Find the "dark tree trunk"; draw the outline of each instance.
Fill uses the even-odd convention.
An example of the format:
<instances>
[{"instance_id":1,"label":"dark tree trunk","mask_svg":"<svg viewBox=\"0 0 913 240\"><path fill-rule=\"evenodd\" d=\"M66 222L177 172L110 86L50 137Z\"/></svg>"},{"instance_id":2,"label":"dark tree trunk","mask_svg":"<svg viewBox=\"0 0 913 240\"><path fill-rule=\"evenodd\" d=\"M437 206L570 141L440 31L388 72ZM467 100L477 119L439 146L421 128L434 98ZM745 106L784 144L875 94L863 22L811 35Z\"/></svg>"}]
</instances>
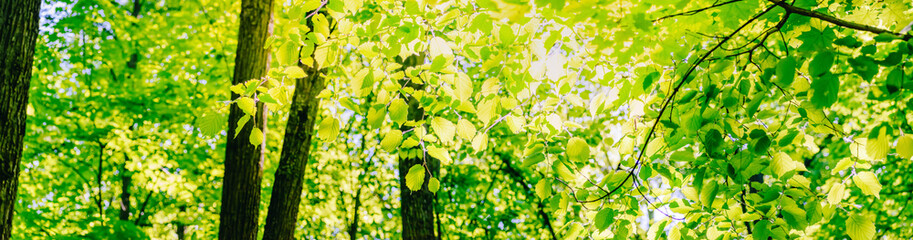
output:
<instances>
[{"instance_id":1,"label":"dark tree trunk","mask_svg":"<svg viewBox=\"0 0 913 240\"><path fill-rule=\"evenodd\" d=\"M427 184L432 175L435 177L439 174L440 164L439 160L432 158L425 153L424 159L420 156L411 158L399 157L399 171L401 198L401 213L403 228L402 238L407 240L412 239L441 239L435 232L435 220L434 216L436 197L433 193L429 191ZM416 164L423 164L427 159L427 166L431 174L425 174L425 179L421 190L413 192L406 185L406 175L411 167ZM408 120L419 121L424 118L424 111L417 99L411 96L406 98L409 105ZM419 66L424 60L424 55L413 55L402 61L403 70L411 66ZM424 84L416 84L407 79L401 81L414 89L423 89ZM421 146L417 146L413 149L400 151L422 151ZM406 131L412 127L401 126L401 130Z\"/></svg>"},{"instance_id":2,"label":"dark tree trunk","mask_svg":"<svg viewBox=\"0 0 913 240\"><path fill-rule=\"evenodd\" d=\"M506 153L499 153L496 155L501 159L505 167L503 169L509 176L511 178L521 185L524 191L527 200L535 201L538 209L537 212L542 220L546 229L553 240L557 240L555 232L548 214L544 211L545 207L543 203L535 194L535 192L525 180L525 179L520 171L513 167L513 163L512 156Z\"/></svg>"},{"instance_id":3,"label":"dark tree trunk","mask_svg":"<svg viewBox=\"0 0 913 240\"><path fill-rule=\"evenodd\" d=\"M185 238L186 230L186 226L184 222L180 220L184 219L180 219L176 224L176 232L178 239L179 240L184 240ZM180 206L179 209L181 213L187 212L186 211L186 206Z\"/></svg>"},{"instance_id":4,"label":"dark tree trunk","mask_svg":"<svg viewBox=\"0 0 913 240\"><path fill-rule=\"evenodd\" d=\"M121 181L120 210L119 219L125 221L129 221L130 213L131 212L130 187L132 184L132 177L126 170L124 167L123 170L120 174L121 174ZM125 155L125 162L128 159Z\"/></svg>"},{"instance_id":5,"label":"dark tree trunk","mask_svg":"<svg viewBox=\"0 0 913 240\"><path fill-rule=\"evenodd\" d=\"M255 146L250 143L249 136L253 127L258 126L266 133L266 126L265 107L262 102L257 102L257 115L245 124L236 137L235 131L239 120L245 115L240 108L233 104L230 109L222 194L222 202L220 216L219 239L256 239L258 234L259 216L259 207L262 173L263 151L264 143ZM270 36L272 28L271 19L273 0L242 0L236 59L232 83L237 84L253 79L260 79L266 75L269 65L269 48L264 48L266 39ZM239 95L232 93L231 98L236 99Z\"/></svg>"},{"instance_id":6,"label":"dark tree trunk","mask_svg":"<svg viewBox=\"0 0 913 240\"><path fill-rule=\"evenodd\" d=\"M275 176L274 186L266 219L263 239L294 239L294 235L303 187L303 177L308 161L315 122L319 112L319 99L315 97L325 88L324 78L320 75L325 73L325 70L318 70L319 66L313 68L300 64L308 76L296 80L295 91L291 105L279 163Z\"/></svg>"},{"instance_id":7,"label":"dark tree trunk","mask_svg":"<svg viewBox=\"0 0 913 240\"><path fill-rule=\"evenodd\" d=\"M14 208L17 195L18 181L26 124L26 111L28 100L28 94L35 46L38 33L40 0L2 0L0 4L0 239L9 239L12 233Z\"/></svg>"}]
</instances>

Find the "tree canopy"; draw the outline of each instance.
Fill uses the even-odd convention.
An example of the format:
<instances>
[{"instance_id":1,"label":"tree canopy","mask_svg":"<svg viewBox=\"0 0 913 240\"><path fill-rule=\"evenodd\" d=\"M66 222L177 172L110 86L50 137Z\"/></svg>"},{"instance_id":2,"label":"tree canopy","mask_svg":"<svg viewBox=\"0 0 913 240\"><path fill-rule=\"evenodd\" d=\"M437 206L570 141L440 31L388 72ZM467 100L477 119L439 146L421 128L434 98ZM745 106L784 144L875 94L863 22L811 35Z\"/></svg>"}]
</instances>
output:
<instances>
[{"instance_id":1,"label":"tree canopy","mask_svg":"<svg viewBox=\"0 0 913 240\"><path fill-rule=\"evenodd\" d=\"M441 239L913 239L913 173L907 172L913 165L913 2L902 0L867 1L813 0L534 0L423 0L419 1L307 0L157 0L65 0L42 2L30 86L12 233L12 239L58 238L67 239L237 239L219 234L225 194L237 194L223 179L238 148L256 149L261 179L246 183L261 186L256 208L233 209L260 215L252 236L270 239L272 218L298 239L421 239L430 236ZM247 60L264 60L263 74L238 76L238 65ZM242 14L266 5L267 26ZM244 31L245 26L271 28L263 41ZM266 56L242 54L249 41L261 44ZM271 216L296 209L288 219Z\"/></svg>"}]
</instances>

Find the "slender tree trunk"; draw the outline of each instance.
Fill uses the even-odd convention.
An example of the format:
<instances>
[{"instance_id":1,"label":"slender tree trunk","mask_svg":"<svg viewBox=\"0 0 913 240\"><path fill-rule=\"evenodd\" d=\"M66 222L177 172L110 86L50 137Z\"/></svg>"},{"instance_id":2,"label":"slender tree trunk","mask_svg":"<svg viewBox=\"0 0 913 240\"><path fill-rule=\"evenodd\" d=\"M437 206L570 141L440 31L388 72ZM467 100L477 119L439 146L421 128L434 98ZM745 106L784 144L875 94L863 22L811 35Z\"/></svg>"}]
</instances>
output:
<instances>
[{"instance_id":1,"label":"slender tree trunk","mask_svg":"<svg viewBox=\"0 0 913 240\"><path fill-rule=\"evenodd\" d=\"M291 105L279 163L275 176L274 186L267 215L263 239L294 239L294 235L303 187L303 179L310 152L311 142L314 131L315 121L319 113L319 99L315 97L325 88L324 78L320 75L325 74L325 70L318 70L319 66L312 68L302 64L298 65L306 70L307 76L296 80L295 91Z\"/></svg>"},{"instance_id":2,"label":"slender tree trunk","mask_svg":"<svg viewBox=\"0 0 913 240\"><path fill-rule=\"evenodd\" d=\"M132 182L132 173L128 172L126 166L130 159L128 157L126 152L124 152L124 164L121 173L121 194L120 199L121 199L119 220L129 221L131 205L130 195L130 189ZM132 53L131 58L127 64L128 70L129 68L133 74L137 70L138 54L136 50ZM134 0L131 15L134 17L138 17L141 9L141 0ZM132 124L129 128L132 132L133 129ZM139 33L134 32L134 36Z\"/></svg>"},{"instance_id":3,"label":"slender tree trunk","mask_svg":"<svg viewBox=\"0 0 913 240\"><path fill-rule=\"evenodd\" d=\"M401 199L401 213L403 228L402 239L441 239L435 232L435 222L434 213L436 196L428 190L427 184L430 178L438 176L440 165L440 161L425 154L419 154L419 156L410 158L403 154L399 157L399 167ZM427 159L427 166L431 174L425 174L425 179L421 190L413 192L406 187L406 175L411 167L416 164L423 164ZM409 105L408 120L419 121L424 119L424 110L416 98L409 96L407 100ZM413 55L403 60L403 70L411 66L419 66L424 60L424 55ZM416 84L409 79L401 81L414 89L422 89L424 84ZM421 146L417 146L413 149L400 151L422 151ZM404 126L400 128L404 131L412 127Z\"/></svg>"},{"instance_id":4,"label":"slender tree trunk","mask_svg":"<svg viewBox=\"0 0 913 240\"><path fill-rule=\"evenodd\" d=\"M126 170L126 166L121 173L121 185L120 206L120 210L119 219L125 221L129 221L130 213L131 211L130 188L132 184L132 176ZM125 161L129 160L128 159L125 152Z\"/></svg>"},{"instance_id":5,"label":"slender tree trunk","mask_svg":"<svg viewBox=\"0 0 913 240\"><path fill-rule=\"evenodd\" d=\"M26 110L28 102L28 95L35 45L38 34L38 16L41 0L2 0L0 4L0 239L10 239L12 232L12 223L18 188L18 178L22 154L26 123Z\"/></svg>"},{"instance_id":6,"label":"slender tree trunk","mask_svg":"<svg viewBox=\"0 0 913 240\"><path fill-rule=\"evenodd\" d=\"M548 214L544 210L545 207L542 201L537 198L534 191L525 180L521 173L512 165L513 161L511 155L504 153L498 153L498 157L501 159L505 166L503 169L509 176L522 186L527 199L537 203L537 212L542 220L546 230L548 230L549 236L554 240L558 240Z\"/></svg>"},{"instance_id":7,"label":"slender tree trunk","mask_svg":"<svg viewBox=\"0 0 913 240\"><path fill-rule=\"evenodd\" d=\"M244 113L238 106L233 104L230 109L222 194L222 202L220 216L219 239L256 239L258 234L260 193L262 177L263 151L264 143L255 146L250 143L249 138L250 133L254 126L258 126L266 132L266 122L265 107L262 102L257 102L257 116L247 122L239 133L235 132L239 119L243 117ZM241 7L239 37L232 84L237 84L253 79L260 79L266 75L269 65L269 48L264 48L266 39L270 36L272 28L271 20L273 4L273 0L242 0ZM231 98L236 99L240 95L232 93Z\"/></svg>"}]
</instances>

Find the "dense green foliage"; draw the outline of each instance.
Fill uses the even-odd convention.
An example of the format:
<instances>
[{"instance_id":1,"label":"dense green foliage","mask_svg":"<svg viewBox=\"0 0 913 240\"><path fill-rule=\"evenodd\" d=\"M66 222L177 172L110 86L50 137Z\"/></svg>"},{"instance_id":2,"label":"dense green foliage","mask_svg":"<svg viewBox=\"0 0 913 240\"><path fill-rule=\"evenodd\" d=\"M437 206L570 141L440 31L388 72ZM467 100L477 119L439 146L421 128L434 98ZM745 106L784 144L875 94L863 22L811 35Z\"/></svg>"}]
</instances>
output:
<instances>
[{"instance_id":1,"label":"dense green foliage","mask_svg":"<svg viewBox=\"0 0 913 240\"><path fill-rule=\"evenodd\" d=\"M253 130L251 144L267 143L260 213L265 218L295 78L305 77L298 63L325 68L326 89L319 94L321 105L307 169L296 234L305 239L348 238L354 225L358 239L401 239L400 192L426 188L436 194L435 212L442 239L768 239L913 239L913 212L907 209L913 196L913 135L913 44L908 26L913 20L913 3L902 0L871 1L683 0L638 1L490 0L415 1L311 0L277 1L269 45L273 52L269 77L231 86L240 3L222 0L156 1L74 1L44 2L29 99L28 120L13 238L170 239L212 239L217 237L225 140L229 104L235 104L252 116L257 101L268 104L269 128ZM396 158L425 154L441 162L440 173L425 181L427 165L408 166L404 186L400 185ZM407 96L416 98L425 115L424 121L407 121ZM424 57L423 64L402 70L401 59L415 54ZM417 89L405 85L403 79L425 85ZM125 193L129 193L126 218L122 217ZM229 102L229 91L246 96Z\"/></svg>"}]
</instances>

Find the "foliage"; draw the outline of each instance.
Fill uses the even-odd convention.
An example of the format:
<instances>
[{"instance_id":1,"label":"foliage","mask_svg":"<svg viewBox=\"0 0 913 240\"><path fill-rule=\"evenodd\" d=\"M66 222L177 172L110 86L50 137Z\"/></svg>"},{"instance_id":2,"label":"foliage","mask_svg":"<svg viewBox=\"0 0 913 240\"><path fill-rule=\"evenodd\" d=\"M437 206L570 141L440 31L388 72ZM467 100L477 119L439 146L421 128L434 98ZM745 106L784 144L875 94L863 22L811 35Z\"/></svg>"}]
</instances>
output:
<instances>
[{"instance_id":1,"label":"foliage","mask_svg":"<svg viewBox=\"0 0 913 240\"><path fill-rule=\"evenodd\" d=\"M229 90L245 96L232 103L253 114L256 101L266 102L271 113L270 128L253 132L268 142L264 181L271 184L294 80L306 74L296 64L326 66L327 88L318 95L322 106L307 172L298 232L305 239L343 237L355 221L359 238L399 239L399 191L419 191L428 172L423 164L410 166L402 187L397 178L396 156L429 156L442 161L441 171L427 183L437 196L436 211L444 238L531 238L664 239L911 238L909 203L913 178L909 174L913 142L910 56L913 52L911 34L897 32L913 20L913 3L902 1L875 2L742 0L720 1L510 1L506 0L340 1L299 0L278 2L270 45L274 56L268 77L229 87L237 9L231 2L209 1L146 3L140 18L129 17L129 4L105 1L64 2L45 9L58 9L44 16L30 101L31 106L15 235L19 239L49 236L87 237L107 233L142 230L138 238L173 238L178 226L191 226L188 233L205 240L216 237L223 145L227 97ZM122 176L132 176L135 205L150 199L144 216L135 211L127 223L116 220ZM415 98L427 117L421 121L409 121L407 96ZM399 60L412 55L425 55L422 65L401 70ZM135 67L128 67L133 50L142 56ZM399 80L407 78L426 87L415 89Z\"/></svg>"}]
</instances>

